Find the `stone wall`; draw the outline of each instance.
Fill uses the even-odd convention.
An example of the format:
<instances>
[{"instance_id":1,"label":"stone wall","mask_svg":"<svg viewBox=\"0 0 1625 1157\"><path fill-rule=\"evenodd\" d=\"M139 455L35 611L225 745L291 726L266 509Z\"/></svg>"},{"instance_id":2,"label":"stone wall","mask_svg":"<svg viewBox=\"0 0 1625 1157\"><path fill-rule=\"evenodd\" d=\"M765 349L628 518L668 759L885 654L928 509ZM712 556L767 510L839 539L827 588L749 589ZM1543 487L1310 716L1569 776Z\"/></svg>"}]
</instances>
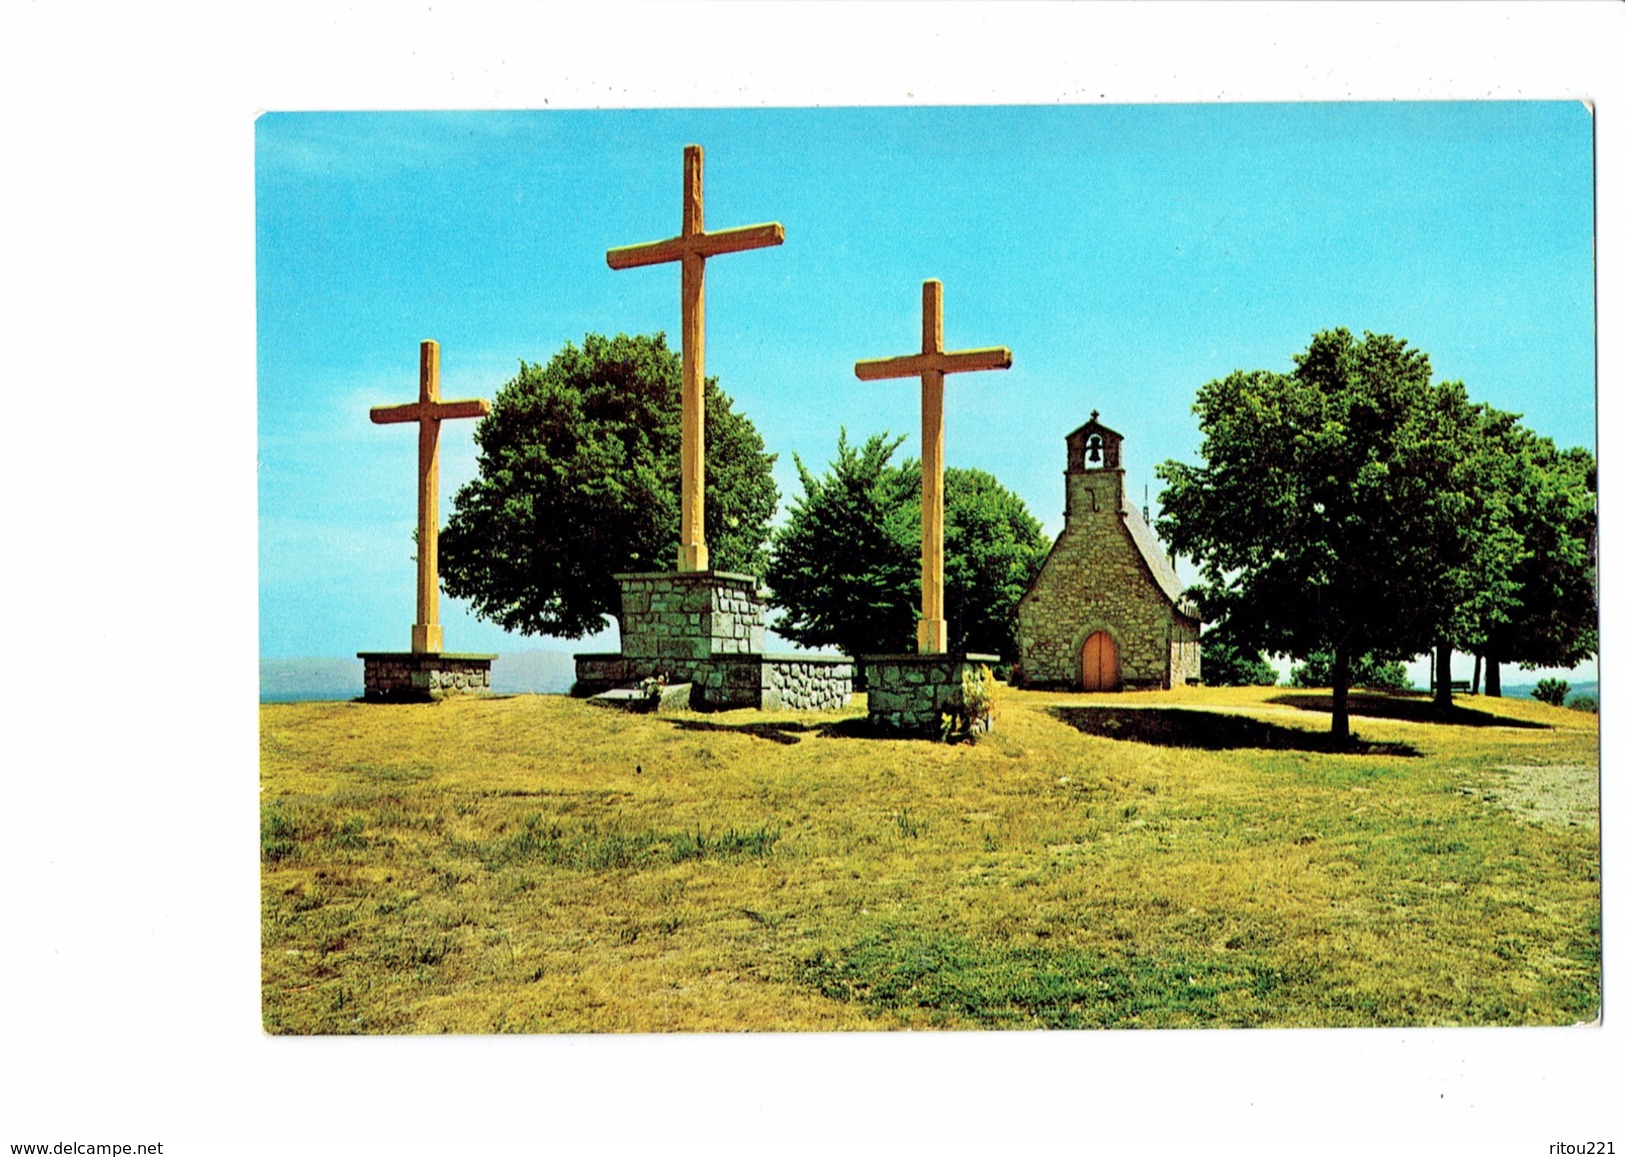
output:
<instances>
[{"instance_id":1,"label":"stone wall","mask_svg":"<svg viewBox=\"0 0 1625 1157\"><path fill-rule=\"evenodd\" d=\"M690 702L697 711L751 707L769 710L832 710L849 705L852 692L852 663L843 656L750 655L729 657L721 655L701 665L695 673Z\"/></svg>"},{"instance_id":2,"label":"stone wall","mask_svg":"<svg viewBox=\"0 0 1625 1157\"><path fill-rule=\"evenodd\" d=\"M997 664L998 656L960 653L937 654L897 654L863 656L868 678L868 716L871 726L879 732L936 738L941 734L941 716L963 707L963 679L966 672L979 672L981 666Z\"/></svg>"},{"instance_id":3,"label":"stone wall","mask_svg":"<svg viewBox=\"0 0 1625 1157\"><path fill-rule=\"evenodd\" d=\"M821 656L763 655L761 708L815 711L834 710L851 705L854 666L846 656L825 657Z\"/></svg>"},{"instance_id":4,"label":"stone wall","mask_svg":"<svg viewBox=\"0 0 1625 1157\"><path fill-rule=\"evenodd\" d=\"M1199 625L1178 622L1176 618L1170 650L1170 678L1173 686L1201 681L1201 650L1199 640Z\"/></svg>"},{"instance_id":5,"label":"stone wall","mask_svg":"<svg viewBox=\"0 0 1625 1157\"><path fill-rule=\"evenodd\" d=\"M438 700L451 695L489 693L491 665L496 656L484 654L435 654L358 652L364 663L364 699L377 702L398 701L416 702Z\"/></svg>"},{"instance_id":6,"label":"stone wall","mask_svg":"<svg viewBox=\"0 0 1625 1157\"><path fill-rule=\"evenodd\" d=\"M656 672L652 666L643 674L633 675L638 666L617 652L577 653L573 656L575 664L575 682L571 691L572 696L586 697L629 684ZM682 683L686 679L668 680Z\"/></svg>"},{"instance_id":7,"label":"stone wall","mask_svg":"<svg viewBox=\"0 0 1625 1157\"><path fill-rule=\"evenodd\" d=\"M571 694L584 697L629 685L653 675L664 675L669 683L692 683L689 703L694 710L724 710L748 707L761 709L832 710L851 704L853 666L845 656L757 655L722 655L704 660L663 660L627 657L617 653L584 653L575 655L577 680Z\"/></svg>"},{"instance_id":8,"label":"stone wall","mask_svg":"<svg viewBox=\"0 0 1625 1157\"><path fill-rule=\"evenodd\" d=\"M744 708L827 710L850 704L853 671L850 659L840 656L763 655L765 633L762 594L753 575L709 571L689 573L640 573L616 575L622 591L622 650L617 653L577 653L575 696L591 696L659 674L670 684L691 683L690 705L699 711Z\"/></svg>"},{"instance_id":9,"label":"stone wall","mask_svg":"<svg viewBox=\"0 0 1625 1157\"><path fill-rule=\"evenodd\" d=\"M625 574L615 576L621 587L622 654L631 659L702 660L716 655L761 654L765 635L762 599L754 576L724 572Z\"/></svg>"},{"instance_id":10,"label":"stone wall","mask_svg":"<svg viewBox=\"0 0 1625 1157\"><path fill-rule=\"evenodd\" d=\"M1125 524L1126 517L1138 518L1138 512L1121 511L1121 471L1068 472L1067 522L1034 584L1019 603L1017 612L1021 683L1030 686L1075 686L1079 681L1082 646L1091 633L1104 630L1117 644L1122 684L1125 688L1159 688L1180 684L1199 673L1198 622L1178 610L1159 586Z\"/></svg>"}]
</instances>

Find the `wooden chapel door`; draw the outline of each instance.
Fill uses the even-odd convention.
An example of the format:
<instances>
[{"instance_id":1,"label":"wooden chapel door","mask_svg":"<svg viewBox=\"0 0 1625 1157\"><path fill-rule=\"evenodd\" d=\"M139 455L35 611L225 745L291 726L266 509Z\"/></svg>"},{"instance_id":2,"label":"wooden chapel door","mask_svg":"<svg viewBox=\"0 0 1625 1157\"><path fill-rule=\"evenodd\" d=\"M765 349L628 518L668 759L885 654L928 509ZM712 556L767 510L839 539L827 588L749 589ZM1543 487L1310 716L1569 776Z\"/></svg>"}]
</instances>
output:
<instances>
[{"instance_id":1,"label":"wooden chapel door","mask_svg":"<svg viewBox=\"0 0 1625 1157\"><path fill-rule=\"evenodd\" d=\"M1081 677L1082 689L1086 691L1116 691L1120 684L1119 659L1117 644L1106 631L1097 631L1086 639L1082 650L1081 663Z\"/></svg>"}]
</instances>

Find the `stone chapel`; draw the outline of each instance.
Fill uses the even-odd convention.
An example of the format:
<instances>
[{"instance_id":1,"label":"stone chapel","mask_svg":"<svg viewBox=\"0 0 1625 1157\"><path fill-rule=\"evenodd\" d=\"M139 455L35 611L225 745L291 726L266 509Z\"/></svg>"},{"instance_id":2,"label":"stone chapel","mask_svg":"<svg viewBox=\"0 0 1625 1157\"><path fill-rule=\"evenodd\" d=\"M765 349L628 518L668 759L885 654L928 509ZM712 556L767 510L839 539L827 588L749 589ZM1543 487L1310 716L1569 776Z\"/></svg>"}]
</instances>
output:
<instances>
[{"instance_id":1,"label":"stone chapel","mask_svg":"<svg viewBox=\"0 0 1625 1157\"><path fill-rule=\"evenodd\" d=\"M1034 581L1017 605L1020 685L1098 691L1166 688L1200 679L1200 621L1190 600L1185 597L1174 567L1144 517L1126 496L1121 458L1122 435L1100 424L1097 410L1088 422L1067 436L1065 525Z\"/></svg>"}]
</instances>

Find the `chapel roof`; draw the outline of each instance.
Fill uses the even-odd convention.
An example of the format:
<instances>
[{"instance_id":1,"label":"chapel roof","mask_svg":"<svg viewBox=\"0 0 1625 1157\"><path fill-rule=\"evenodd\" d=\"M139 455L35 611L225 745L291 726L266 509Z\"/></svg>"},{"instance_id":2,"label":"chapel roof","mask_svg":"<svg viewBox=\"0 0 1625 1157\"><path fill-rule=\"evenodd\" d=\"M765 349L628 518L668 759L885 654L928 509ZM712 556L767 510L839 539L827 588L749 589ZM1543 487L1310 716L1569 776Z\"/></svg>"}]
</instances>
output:
<instances>
[{"instance_id":1,"label":"chapel roof","mask_svg":"<svg viewBox=\"0 0 1625 1157\"><path fill-rule=\"evenodd\" d=\"M1171 561L1163 550L1154 533L1137 508L1125 501L1121 507L1123 522L1134 544L1159 588L1174 606L1183 613L1192 617L1196 616L1195 607L1184 594L1182 585Z\"/></svg>"},{"instance_id":2,"label":"chapel roof","mask_svg":"<svg viewBox=\"0 0 1625 1157\"><path fill-rule=\"evenodd\" d=\"M1071 439L1087 430L1094 429L1102 433L1111 435L1119 440L1123 440L1123 435L1118 432L1107 427L1098 420L1098 411L1092 411L1090 420L1067 435L1067 439Z\"/></svg>"}]
</instances>

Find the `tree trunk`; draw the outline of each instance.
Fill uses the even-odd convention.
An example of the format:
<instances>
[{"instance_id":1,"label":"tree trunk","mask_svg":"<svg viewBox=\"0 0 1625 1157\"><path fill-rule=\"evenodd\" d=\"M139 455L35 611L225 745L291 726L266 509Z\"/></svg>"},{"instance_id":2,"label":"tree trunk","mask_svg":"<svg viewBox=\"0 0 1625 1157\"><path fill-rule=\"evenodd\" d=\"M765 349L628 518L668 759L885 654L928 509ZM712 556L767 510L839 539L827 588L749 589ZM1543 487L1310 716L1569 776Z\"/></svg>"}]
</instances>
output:
<instances>
[{"instance_id":1,"label":"tree trunk","mask_svg":"<svg viewBox=\"0 0 1625 1157\"><path fill-rule=\"evenodd\" d=\"M1332 719L1331 734L1334 744L1340 748L1348 745L1350 737L1348 694L1350 677L1350 660L1346 644L1338 644L1334 649L1332 676Z\"/></svg>"},{"instance_id":2,"label":"tree trunk","mask_svg":"<svg viewBox=\"0 0 1625 1157\"><path fill-rule=\"evenodd\" d=\"M1484 657L1485 667L1485 696L1501 698L1500 663L1495 655L1487 653Z\"/></svg>"},{"instance_id":3,"label":"tree trunk","mask_svg":"<svg viewBox=\"0 0 1625 1157\"><path fill-rule=\"evenodd\" d=\"M1434 657L1433 694L1433 703L1436 710L1441 713L1449 713L1452 703L1451 668L1452 646L1445 641L1436 645Z\"/></svg>"},{"instance_id":4,"label":"tree trunk","mask_svg":"<svg viewBox=\"0 0 1625 1157\"><path fill-rule=\"evenodd\" d=\"M1471 688L1471 692L1475 697L1479 694L1483 661L1483 656L1475 653L1474 660L1474 666Z\"/></svg>"}]
</instances>

